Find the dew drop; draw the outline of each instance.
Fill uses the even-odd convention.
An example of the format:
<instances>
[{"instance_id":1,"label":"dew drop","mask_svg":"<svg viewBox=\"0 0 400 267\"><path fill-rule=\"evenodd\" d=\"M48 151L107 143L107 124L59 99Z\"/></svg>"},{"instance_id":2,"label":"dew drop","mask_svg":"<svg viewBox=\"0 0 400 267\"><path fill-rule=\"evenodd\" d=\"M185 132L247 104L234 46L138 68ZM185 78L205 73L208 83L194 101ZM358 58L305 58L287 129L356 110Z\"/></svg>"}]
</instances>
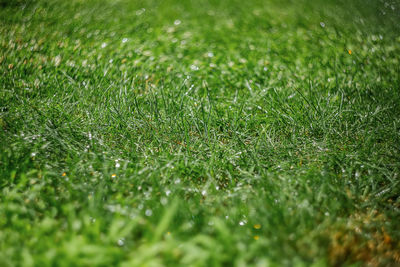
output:
<instances>
[{"instance_id":1,"label":"dew drop","mask_svg":"<svg viewBox=\"0 0 400 267\"><path fill-rule=\"evenodd\" d=\"M190 68L192 71L196 71L199 70L199 67L195 65L191 65Z\"/></svg>"},{"instance_id":2,"label":"dew drop","mask_svg":"<svg viewBox=\"0 0 400 267\"><path fill-rule=\"evenodd\" d=\"M119 239L117 242L118 246L124 246L125 242L124 243L125 239L123 238Z\"/></svg>"},{"instance_id":3,"label":"dew drop","mask_svg":"<svg viewBox=\"0 0 400 267\"><path fill-rule=\"evenodd\" d=\"M145 212L145 215L149 217L149 215L150 217L153 213L151 209L147 209Z\"/></svg>"}]
</instances>

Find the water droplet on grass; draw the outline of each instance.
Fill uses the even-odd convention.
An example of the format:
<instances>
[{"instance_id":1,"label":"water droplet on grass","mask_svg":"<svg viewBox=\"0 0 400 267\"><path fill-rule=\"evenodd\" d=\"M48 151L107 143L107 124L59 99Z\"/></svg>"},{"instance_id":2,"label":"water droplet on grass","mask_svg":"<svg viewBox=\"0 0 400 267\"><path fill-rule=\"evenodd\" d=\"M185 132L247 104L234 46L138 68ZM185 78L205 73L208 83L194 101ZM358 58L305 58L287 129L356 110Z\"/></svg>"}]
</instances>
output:
<instances>
[{"instance_id":1,"label":"water droplet on grass","mask_svg":"<svg viewBox=\"0 0 400 267\"><path fill-rule=\"evenodd\" d=\"M123 238L119 239L117 242L118 246L124 246L125 242L124 244L125 239Z\"/></svg>"},{"instance_id":2,"label":"water droplet on grass","mask_svg":"<svg viewBox=\"0 0 400 267\"><path fill-rule=\"evenodd\" d=\"M195 65L191 65L190 68L192 71L196 71L199 70L199 67Z\"/></svg>"},{"instance_id":3,"label":"water droplet on grass","mask_svg":"<svg viewBox=\"0 0 400 267\"><path fill-rule=\"evenodd\" d=\"M149 217L149 215L150 217L153 213L151 209L147 209L145 212L145 215Z\"/></svg>"}]
</instances>

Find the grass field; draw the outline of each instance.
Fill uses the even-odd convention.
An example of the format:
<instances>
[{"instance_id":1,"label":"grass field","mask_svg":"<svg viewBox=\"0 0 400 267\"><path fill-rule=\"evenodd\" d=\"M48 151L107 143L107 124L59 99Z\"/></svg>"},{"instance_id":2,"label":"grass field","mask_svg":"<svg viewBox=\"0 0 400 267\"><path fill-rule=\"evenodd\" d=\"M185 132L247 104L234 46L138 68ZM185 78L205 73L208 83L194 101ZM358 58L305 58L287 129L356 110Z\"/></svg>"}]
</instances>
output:
<instances>
[{"instance_id":1,"label":"grass field","mask_svg":"<svg viewBox=\"0 0 400 267\"><path fill-rule=\"evenodd\" d=\"M344 266L400 266L400 5L398 1L241 0L166 0L162 1L60 0L0 0L0 266Z\"/></svg>"}]
</instances>

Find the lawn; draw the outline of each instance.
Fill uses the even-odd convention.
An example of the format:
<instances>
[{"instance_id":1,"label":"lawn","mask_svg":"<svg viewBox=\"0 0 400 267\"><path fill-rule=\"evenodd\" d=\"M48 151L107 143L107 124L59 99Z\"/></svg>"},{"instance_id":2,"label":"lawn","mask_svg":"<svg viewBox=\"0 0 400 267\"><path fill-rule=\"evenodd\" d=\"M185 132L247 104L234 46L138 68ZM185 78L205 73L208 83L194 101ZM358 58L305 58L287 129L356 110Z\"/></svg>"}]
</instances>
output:
<instances>
[{"instance_id":1,"label":"lawn","mask_svg":"<svg viewBox=\"0 0 400 267\"><path fill-rule=\"evenodd\" d=\"M400 266L400 23L399 1L357 0L220 0L114 0L0 0L0 266L343 266Z\"/></svg>"}]
</instances>

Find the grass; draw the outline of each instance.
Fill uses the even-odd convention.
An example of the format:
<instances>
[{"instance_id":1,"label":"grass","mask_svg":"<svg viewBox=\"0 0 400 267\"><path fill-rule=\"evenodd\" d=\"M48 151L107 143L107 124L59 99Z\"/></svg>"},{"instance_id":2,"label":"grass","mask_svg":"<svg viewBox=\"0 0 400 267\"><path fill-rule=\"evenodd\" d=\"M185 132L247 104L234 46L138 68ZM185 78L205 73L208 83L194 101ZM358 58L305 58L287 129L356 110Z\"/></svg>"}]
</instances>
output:
<instances>
[{"instance_id":1,"label":"grass","mask_svg":"<svg viewBox=\"0 0 400 267\"><path fill-rule=\"evenodd\" d=\"M174 265L207 266L400 266L400 86L400 51L399 4L395 1L295 1L285 0L213 1L129 1L125 0L45 1L1 0L0 5L0 266L155 266Z\"/></svg>"}]
</instances>

